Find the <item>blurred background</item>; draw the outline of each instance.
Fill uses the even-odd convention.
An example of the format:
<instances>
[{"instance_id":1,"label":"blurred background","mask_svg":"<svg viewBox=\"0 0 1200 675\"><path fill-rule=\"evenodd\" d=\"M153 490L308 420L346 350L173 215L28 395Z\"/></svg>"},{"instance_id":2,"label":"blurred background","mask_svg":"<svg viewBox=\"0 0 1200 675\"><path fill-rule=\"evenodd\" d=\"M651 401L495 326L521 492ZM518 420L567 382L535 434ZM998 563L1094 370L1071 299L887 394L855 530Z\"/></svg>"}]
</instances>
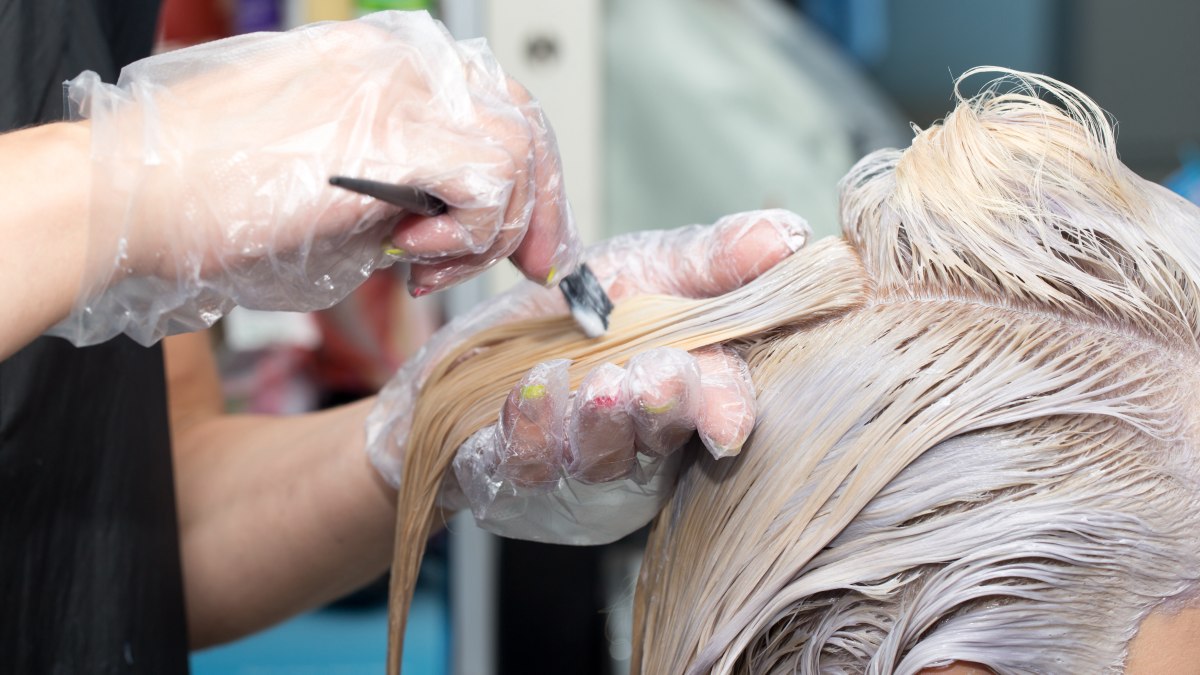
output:
<instances>
[{"instance_id":1,"label":"blurred background","mask_svg":"<svg viewBox=\"0 0 1200 675\"><path fill-rule=\"evenodd\" d=\"M768 207L785 207L807 216L819 237L838 233L836 182L859 157L881 147L905 147L915 126L926 127L953 107L953 78L977 64L1045 73L1081 88L1119 120L1118 151L1132 169L1191 198L1200 198L1200 4L1192 0L1006 0L402 0L165 0L160 21L160 49L167 50L245 32L285 29L313 21L346 19L385 9L430 10L459 38L486 37L506 69L539 97L558 133L570 196L586 242L633 230L712 222L726 213ZM475 528L468 513L434 538L423 571L406 642L405 672L415 675L541 673L626 673L629 653L630 602L640 558L641 534L607 547L579 549L498 540ZM339 307L309 315L235 311L213 331L231 410L288 414L341 404L373 393L442 322L510 284L516 275L502 266L479 279L439 295L412 301L403 291L402 270L382 270ZM359 593L255 637L193 655L197 675L220 673L377 673L383 670L386 636L385 579ZM969 96L987 77L966 81L962 93Z\"/></svg>"}]
</instances>

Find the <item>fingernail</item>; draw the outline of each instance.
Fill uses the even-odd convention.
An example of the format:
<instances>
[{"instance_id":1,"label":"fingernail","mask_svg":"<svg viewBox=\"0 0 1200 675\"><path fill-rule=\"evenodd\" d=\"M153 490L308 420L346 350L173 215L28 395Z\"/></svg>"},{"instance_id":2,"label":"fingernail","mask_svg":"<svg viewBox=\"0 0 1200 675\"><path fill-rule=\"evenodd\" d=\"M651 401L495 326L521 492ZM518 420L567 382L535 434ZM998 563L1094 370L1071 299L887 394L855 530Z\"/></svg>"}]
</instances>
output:
<instances>
[{"instance_id":1,"label":"fingernail","mask_svg":"<svg viewBox=\"0 0 1200 675\"><path fill-rule=\"evenodd\" d=\"M431 292L431 289L427 287L415 287L411 289L410 293L412 297L417 298L427 295Z\"/></svg>"},{"instance_id":2,"label":"fingernail","mask_svg":"<svg viewBox=\"0 0 1200 675\"><path fill-rule=\"evenodd\" d=\"M794 223L789 223L784 226L783 238L784 243L792 254L803 248L809 237L809 233L806 227L798 226Z\"/></svg>"},{"instance_id":3,"label":"fingernail","mask_svg":"<svg viewBox=\"0 0 1200 675\"><path fill-rule=\"evenodd\" d=\"M803 247L811 236L811 228L805 219L798 215L787 211L776 210L770 219L780 232L783 242L790 252L794 253Z\"/></svg>"},{"instance_id":4,"label":"fingernail","mask_svg":"<svg viewBox=\"0 0 1200 675\"><path fill-rule=\"evenodd\" d=\"M537 400L543 398L546 393L546 387L542 384L523 385L520 393L522 400Z\"/></svg>"},{"instance_id":5,"label":"fingernail","mask_svg":"<svg viewBox=\"0 0 1200 675\"><path fill-rule=\"evenodd\" d=\"M401 248L393 246L389 246L385 245L383 252L387 255L397 257L403 256L405 254L405 250Z\"/></svg>"},{"instance_id":6,"label":"fingernail","mask_svg":"<svg viewBox=\"0 0 1200 675\"><path fill-rule=\"evenodd\" d=\"M710 442L708 445L711 455L716 459L723 459L740 454L742 447L741 445L730 447L726 447Z\"/></svg>"},{"instance_id":7,"label":"fingernail","mask_svg":"<svg viewBox=\"0 0 1200 675\"><path fill-rule=\"evenodd\" d=\"M642 409L646 412L651 414L658 415L671 411L678 403L678 398L673 398L668 400L664 403L659 405L651 405L644 401L641 404Z\"/></svg>"},{"instance_id":8,"label":"fingernail","mask_svg":"<svg viewBox=\"0 0 1200 675\"><path fill-rule=\"evenodd\" d=\"M546 279L546 285L552 284L557 274L557 266L552 265L549 271L548 275Z\"/></svg>"}]
</instances>

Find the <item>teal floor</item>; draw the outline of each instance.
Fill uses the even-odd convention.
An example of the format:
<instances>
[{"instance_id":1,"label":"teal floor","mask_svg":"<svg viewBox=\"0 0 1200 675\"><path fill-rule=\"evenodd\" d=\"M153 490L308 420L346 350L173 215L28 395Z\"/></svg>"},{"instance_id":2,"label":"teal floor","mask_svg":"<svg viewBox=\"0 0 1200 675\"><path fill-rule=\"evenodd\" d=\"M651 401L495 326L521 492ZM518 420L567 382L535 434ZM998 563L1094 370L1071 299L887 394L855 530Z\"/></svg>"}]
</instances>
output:
<instances>
[{"instance_id":1,"label":"teal floor","mask_svg":"<svg viewBox=\"0 0 1200 675\"><path fill-rule=\"evenodd\" d=\"M377 675L385 670L386 642L386 608L381 606L365 609L326 609L298 617L267 631L231 644L192 654L191 665L193 675ZM403 670L406 675L443 675L449 671L449 621L444 598L432 591L419 589L414 598L406 635Z\"/></svg>"}]
</instances>

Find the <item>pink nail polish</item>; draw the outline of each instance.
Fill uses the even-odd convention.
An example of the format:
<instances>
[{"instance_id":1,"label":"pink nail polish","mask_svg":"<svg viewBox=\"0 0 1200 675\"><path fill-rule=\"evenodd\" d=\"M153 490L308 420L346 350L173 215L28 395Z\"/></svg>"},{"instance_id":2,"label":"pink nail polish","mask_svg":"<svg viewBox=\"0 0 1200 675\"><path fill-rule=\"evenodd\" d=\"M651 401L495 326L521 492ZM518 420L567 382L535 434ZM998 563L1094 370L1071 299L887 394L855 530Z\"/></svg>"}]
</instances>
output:
<instances>
[{"instance_id":1,"label":"pink nail polish","mask_svg":"<svg viewBox=\"0 0 1200 675\"><path fill-rule=\"evenodd\" d=\"M415 287L411 289L410 293L412 297L417 298L427 295L431 292L431 289L424 287Z\"/></svg>"},{"instance_id":2,"label":"pink nail polish","mask_svg":"<svg viewBox=\"0 0 1200 675\"><path fill-rule=\"evenodd\" d=\"M616 396L610 395L601 395L603 396L598 396L592 399L592 402L595 407L607 409L615 406L617 402Z\"/></svg>"}]
</instances>

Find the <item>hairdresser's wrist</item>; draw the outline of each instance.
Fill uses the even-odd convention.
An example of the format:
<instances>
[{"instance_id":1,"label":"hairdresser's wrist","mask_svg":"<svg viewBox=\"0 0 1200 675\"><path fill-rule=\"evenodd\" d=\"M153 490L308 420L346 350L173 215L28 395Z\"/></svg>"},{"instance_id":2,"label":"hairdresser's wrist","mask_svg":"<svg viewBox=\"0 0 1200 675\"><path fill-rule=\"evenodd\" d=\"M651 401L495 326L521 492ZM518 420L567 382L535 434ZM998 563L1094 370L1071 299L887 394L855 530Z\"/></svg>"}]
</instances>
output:
<instances>
[{"instance_id":1,"label":"hairdresser's wrist","mask_svg":"<svg viewBox=\"0 0 1200 675\"><path fill-rule=\"evenodd\" d=\"M368 504L366 511L372 513L372 521L384 524L383 540L389 544L386 550L386 560L391 560L391 535L396 529L396 490L364 450L366 446L366 416L376 404L376 396L355 403L355 429L338 450L342 457L342 465L346 474L347 485L354 485L364 503ZM439 495L433 518L434 529L442 526L462 510L470 506L465 500L456 500L455 495L462 495L462 490L458 489L453 471L446 472L446 479Z\"/></svg>"},{"instance_id":2,"label":"hairdresser's wrist","mask_svg":"<svg viewBox=\"0 0 1200 675\"><path fill-rule=\"evenodd\" d=\"M19 327L29 340L68 314L79 290L84 265L87 235L86 230L90 176L89 157L89 131L86 125L58 123L25 129L0 136L0 174L5 176L0 192L6 215L1 226L5 246L4 265L0 277L6 292L16 299L0 317L10 327Z\"/></svg>"},{"instance_id":3,"label":"hairdresser's wrist","mask_svg":"<svg viewBox=\"0 0 1200 675\"><path fill-rule=\"evenodd\" d=\"M43 127L49 137L43 173L47 178L47 188L55 191L53 211L47 220L52 238L48 253L60 272L62 284L57 291L55 303L55 321L65 317L73 305L79 290L86 262L87 230L91 178L90 145L90 126L85 122L62 122Z\"/></svg>"},{"instance_id":4,"label":"hairdresser's wrist","mask_svg":"<svg viewBox=\"0 0 1200 675\"><path fill-rule=\"evenodd\" d=\"M345 409L349 415L344 440L338 448L339 466L345 473L347 483L358 486L367 499L385 504L389 512L394 510L396 498L396 490L381 474L364 451L366 443L366 424L367 416L377 403L377 395L349 404Z\"/></svg>"}]
</instances>

